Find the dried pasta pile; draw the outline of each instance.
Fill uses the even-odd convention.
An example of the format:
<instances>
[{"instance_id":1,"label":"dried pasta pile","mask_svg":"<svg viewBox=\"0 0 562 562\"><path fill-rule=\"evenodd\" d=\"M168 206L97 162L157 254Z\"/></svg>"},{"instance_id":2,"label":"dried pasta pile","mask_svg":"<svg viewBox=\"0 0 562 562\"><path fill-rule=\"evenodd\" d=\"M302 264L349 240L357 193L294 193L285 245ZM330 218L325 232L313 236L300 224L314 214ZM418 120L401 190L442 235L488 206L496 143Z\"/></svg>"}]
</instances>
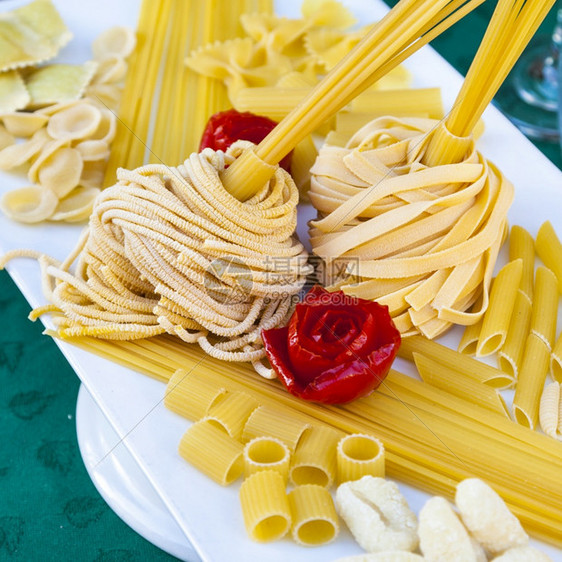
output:
<instances>
[{"instance_id":1,"label":"dried pasta pile","mask_svg":"<svg viewBox=\"0 0 562 562\"><path fill-rule=\"evenodd\" d=\"M269 369L259 369L257 363L264 355L260 337L260 330L282 325L292 310L293 298L302 287L310 271L304 247L293 238L296 222L297 189L287 173L280 168L255 197L243 204L224 191L218 174L251 144L241 140L225 154L208 149L193 155L176 169L152 164L132 171L119 170L117 184L103 191L96 201L89 225L74 253L61 265L41 257L46 274L45 285L51 304L35 313L56 312L61 337L91 335L105 339L135 339L165 333L173 334L187 342L196 342L210 355L228 361L252 361L264 376L274 376ZM77 255L76 274L68 270ZM14 252L5 256L5 260L22 253Z\"/></svg>"},{"instance_id":2,"label":"dried pasta pile","mask_svg":"<svg viewBox=\"0 0 562 562\"><path fill-rule=\"evenodd\" d=\"M85 221L91 212L94 200L101 189L112 143L115 137L117 118L114 112L120 100L122 84L128 68L127 60L135 48L135 35L129 28L113 27L102 33L92 44L94 59L81 65L51 64L27 70L20 103L0 115L0 170L11 170L25 165L30 185L5 193L0 202L0 209L13 220L28 223L35 223L47 220L72 222ZM49 2L35 2L24 8L39 17L45 14L36 5L50 6ZM2 92L0 86L0 109L7 97L14 100L14 92Z\"/></svg>"},{"instance_id":3,"label":"dried pasta pile","mask_svg":"<svg viewBox=\"0 0 562 562\"><path fill-rule=\"evenodd\" d=\"M460 163L429 167L422 162L436 121L423 119L401 119L388 117L375 120L358 131L344 147L324 146L312 170L311 200L320 217L311 223L311 241L314 253L324 259L327 282L349 294L387 304L398 327L404 335L419 333L432 338L446 330L452 323L469 324L476 322L487 306L487 294L496 258L505 233L507 212L513 197L513 185L471 145ZM483 301L479 310L465 312L482 293ZM332 272L346 271L342 279L334 278Z\"/></svg>"}]
</instances>

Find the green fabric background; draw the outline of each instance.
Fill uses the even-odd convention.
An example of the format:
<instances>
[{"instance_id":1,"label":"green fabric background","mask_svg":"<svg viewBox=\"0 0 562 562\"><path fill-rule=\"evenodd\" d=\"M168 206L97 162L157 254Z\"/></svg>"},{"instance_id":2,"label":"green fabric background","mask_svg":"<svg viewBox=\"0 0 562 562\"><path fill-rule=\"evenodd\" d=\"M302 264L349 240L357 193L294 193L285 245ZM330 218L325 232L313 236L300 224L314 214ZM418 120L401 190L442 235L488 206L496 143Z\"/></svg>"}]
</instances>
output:
<instances>
[{"instance_id":1,"label":"green fabric background","mask_svg":"<svg viewBox=\"0 0 562 562\"><path fill-rule=\"evenodd\" d=\"M165 561L173 559L138 535L116 516L99 495L88 477L78 450L75 423L75 411L79 380L50 339L41 335L41 324L28 322L27 317L30 308L5 271L0 273L0 307L3 328L0 332L0 560L23 562L38 560L116 562L143 560ZM494 1L489 1L454 28L434 42L434 46L463 74L468 67L494 6ZM559 146L538 142L538 147L562 169L562 161ZM544 27L550 29L552 16Z\"/></svg>"}]
</instances>

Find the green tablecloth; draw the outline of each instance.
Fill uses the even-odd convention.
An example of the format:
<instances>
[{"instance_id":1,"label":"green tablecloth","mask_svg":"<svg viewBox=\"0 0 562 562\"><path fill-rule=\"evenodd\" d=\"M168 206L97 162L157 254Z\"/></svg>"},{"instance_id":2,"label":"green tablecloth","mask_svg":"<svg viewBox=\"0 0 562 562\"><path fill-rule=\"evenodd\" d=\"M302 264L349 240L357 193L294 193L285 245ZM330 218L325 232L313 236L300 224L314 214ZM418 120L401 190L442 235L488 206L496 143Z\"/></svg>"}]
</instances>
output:
<instances>
[{"instance_id":1,"label":"green tablecloth","mask_svg":"<svg viewBox=\"0 0 562 562\"><path fill-rule=\"evenodd\" d=\"M0 560L27 562L37 560L118 562L140 560L170 560L174 559L152 545L134 532L115 515L96 491L85 469L78 449L75 424L75 411L79 380L49 337L41 336L42 326L26 320L30 308L5 271L0 273L0 306L4 326L0 333ZM489 1L474 13L436 41L434 45L462 74L467 70L495 3ZM540 149L562 169L562 161L559 146L537 143Z\"/></svg>"}]
</instances>

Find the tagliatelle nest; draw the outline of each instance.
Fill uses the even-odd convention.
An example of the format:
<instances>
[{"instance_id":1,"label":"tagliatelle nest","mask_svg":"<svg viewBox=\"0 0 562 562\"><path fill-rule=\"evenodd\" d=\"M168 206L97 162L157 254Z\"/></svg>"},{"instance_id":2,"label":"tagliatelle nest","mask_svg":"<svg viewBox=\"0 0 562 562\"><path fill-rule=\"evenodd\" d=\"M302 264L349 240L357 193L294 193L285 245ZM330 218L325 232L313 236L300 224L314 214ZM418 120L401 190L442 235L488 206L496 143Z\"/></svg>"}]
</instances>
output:
<instances>
[{"instance_id":1,"label":"tagliatelle nest","mask_svg":"<svg viewBox=\"0 0 562 562\"><path fill-rule=\"evenodd\" d=\"M345 147L323 146L312 170L310 200L319 212L319 219L311 222L312 251L323 259L328 281L348 294L387 304L402 335L420 333L432 339L454 324L470 325L478 321L488 306L488 293L495 263L507 226L507 213L513 198L513 186L496 167L475 150L474 142L467 138L467 152L462 162L430 167L423 163L424 155L439 122L429 119L403 119L384 117L372 121L353 136ZM339 278L330 274L343 270L346 274Z\"/></svg>"},{"instance_id":2,"label":"tagliatelle nest","mask_svg":"<svg viewBox=\"0 0 562 562\"><path fill-rule=\"evenodd\" d=\"M107 339L130 340L165 333L173 334L188 342L197 342L209 354L223 360L258 362L264 354L259 332L283 324L292 311L293 297L299 292L311 270L304 247L293 238L296 222L297 188L287 173L279 167L272 179L250 200L241 203L224 189L218 174L252 143L238 141L226 154L208 149L192 155L181 166L148 165L132 171L119 169L117 184L103 191L96 200L88 227L74 253L61 265L42 257L46 289L51 305L36 312L60 312L56 317L61 337L92 336ZM77 256L74 273L69 268Z\"/></svg>"}]
</instances>

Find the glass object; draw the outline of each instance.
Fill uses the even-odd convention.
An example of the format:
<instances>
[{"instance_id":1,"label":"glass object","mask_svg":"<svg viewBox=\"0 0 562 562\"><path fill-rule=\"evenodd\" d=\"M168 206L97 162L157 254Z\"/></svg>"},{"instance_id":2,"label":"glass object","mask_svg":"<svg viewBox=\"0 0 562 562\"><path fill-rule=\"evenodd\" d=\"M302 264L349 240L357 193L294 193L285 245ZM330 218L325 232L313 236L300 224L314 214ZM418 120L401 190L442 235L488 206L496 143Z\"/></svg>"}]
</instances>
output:
<instances>
[{"instance_id":1,"label":"glass object","mask_svg":"<svg viewBox=\"0 0 562 562\"><path fill-rule=\"evenodd\" d=\"M562 49L562 0L558 1L557 8L556 21L552 35L538 34L533 38L517 63L499 92L496 103L507 116L523 133L532 138L557 142L561 138L558 123L559 76L558 72L560 53Z\"/></svg>"}]
</instances>

